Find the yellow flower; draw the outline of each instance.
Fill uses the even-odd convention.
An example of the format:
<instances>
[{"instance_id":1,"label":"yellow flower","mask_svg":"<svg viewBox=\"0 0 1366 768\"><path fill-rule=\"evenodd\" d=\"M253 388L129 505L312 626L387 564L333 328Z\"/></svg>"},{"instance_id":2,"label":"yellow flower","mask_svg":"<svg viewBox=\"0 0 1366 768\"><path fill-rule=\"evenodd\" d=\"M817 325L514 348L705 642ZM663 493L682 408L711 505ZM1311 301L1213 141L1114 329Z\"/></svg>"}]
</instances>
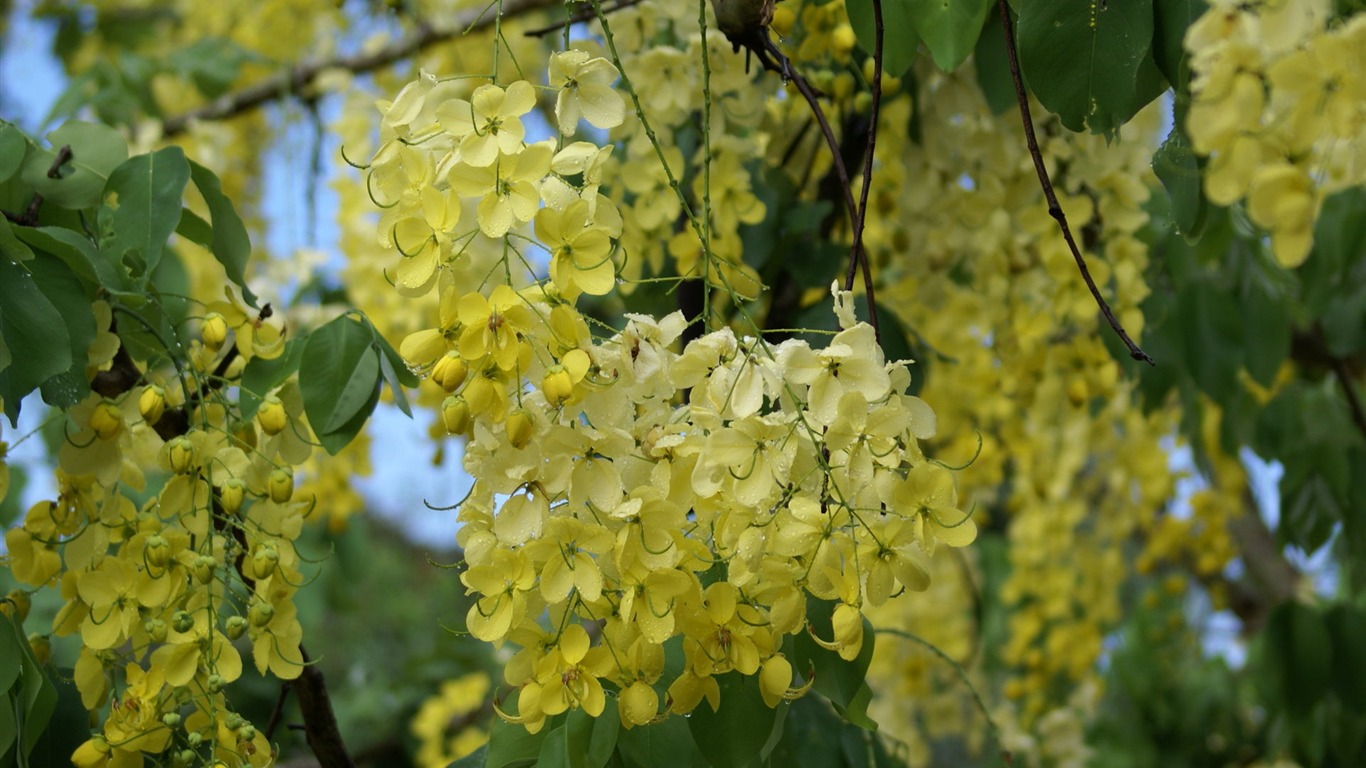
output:
<instances>
[{"instance_id":1,"label":"yellow flower","mask_svg":"<svg viewBox=\"0 0 1366 768\"><path fill-rule=\"evenodd\" d=\"M506 89L488 83L474 90L470 101L455 99L442 104L436 111L437 118L443 128L453 135L460 138L459 155L461 161L470 167L487 167L503 156L516 155L526 134L520 118L534 107L536 100L534 87L527 81L516 81Z\"/></svg>"},{"instance_id":2,"label":"yellow flower","mask_svg":"<svg viewBox=\"0 0 1366 768\"><path fill-rule=\"evenodd\" d=\"M559 130L564 136L572 135L581 117L598 129L611 129L621 124L626 116L624 99L610 86L619 76L618 68L602 57L591 58L587 52L580 50L567 50L551 56L549 67L549 84L559 90L555 108Z\"/></svg>"},{"instance_id":3,"label":"yellow flower","mask_svg":"<svg viewBox=\"0 0 1366 768\"><path fill-rule=\"evenodd\" d=\"M539 183L549 170L554 147L546 141L526 147L516 154L501 155L487 166L474 166L463 162L454 166L449 175L449 184L461 197L478 197L477 217L480 229L486 237L501 238L517 223L530 221L540 205Z\"/></svg>"},{"instance_id":4,"label":"yellow flower","mask_svg":"<svg viewBox=\"0 0 1366 768\"><path fill-rule=\"evenodd\" d=\"M507 285L498 285L488 299L476 292L467 294L459 300L458 313L462 329L459 341L459 354L468 361L479 360L487 355L503 371L526 367L531 350L523 341L524 336L529 335L534 323L534 315L521 297Z\"/></svg>"},{"instance_id":5,"label":"yellow flower","mask_svg":"<svg viewBox=\"0 0 1366 768\"><path fill-rule=\"evenodd\" d=\"M613 246L607 228L593 225L588 204L585 200L576 200L561 210L546 207L537 212L535 219L536 236L551 254L550 274L555 286L571 301L581 292L593 295L605 295L615 287L615 265L611 257Z\"/></svg>"}]
</instances>

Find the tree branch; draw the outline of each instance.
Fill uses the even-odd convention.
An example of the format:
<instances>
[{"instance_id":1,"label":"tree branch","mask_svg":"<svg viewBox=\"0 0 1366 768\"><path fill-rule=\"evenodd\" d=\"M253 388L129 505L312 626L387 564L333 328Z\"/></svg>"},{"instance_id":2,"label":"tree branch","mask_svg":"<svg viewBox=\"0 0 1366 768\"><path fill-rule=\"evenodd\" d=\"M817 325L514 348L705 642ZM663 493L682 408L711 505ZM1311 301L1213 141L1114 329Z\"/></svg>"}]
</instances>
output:
<instances>
[{"instance_id":1,"label":"tree branch","mask_svg":"<svg viewBox=\"0 0 1366 768\"><path fill-rule=\"evenodd\" d=\"M311 86L322 72L333 69L343 69L355 74L370 72L407 58L422 50L462 35L492 27L497 17L489 7L463 15L451 28L438 28L423 24L412 34L394 41L377 51L328 59L305 61L259 82L227 94L203 106L166 119L162 124L163 136L170 137L183 133L194 121L221 120L242 114L290 94L297 94ZM507 0L501 6L502 20L525 13L550 7L555 4L552 0Z\"/></svg>"},{"instance_id":2,"label":"tree branch","mask_svg":"<svg viewBox=\"0 0 1366 768\"><path fill-rule=\"evenodd\" d=\"M998 9L1001 17L1009 67L1014 85L1027 143L1039 181L1049 207L1049 214L1057 221L1085 283L1110 326L1125 344L1132 358L1154 365L1154 360L1135 343L1121 325L1096 285L1084 258L1079 250L1054 191L1040 152L1020 71L1012 21L1007 0L998 0Z\"/></svg>"},{"instance_id":3,"label":"tree branch","mask_svg":"<svg viewBox=\"0 0 1366 768\"><path fill-rule=\"evenodd\" d=\"M354 768L355 763L346 748L338 727L322 671L310 659L306 651L301 644L300 649L305 667L299 676L292 684L303 716L307 741L322 768Z\"/></svg>"},{"instance_id":4,"label":"tree branch","mask_svg":"<svg viewBox=\"0 0 1366 768\"><path fill-rule=\"evenodd\" d=\"M572 25L593 20L597 18L596 12L591 8L587 8L563 20L549 25L525 32L524 36L538 38ZM602 13L607 14L639 4L643 0L621 0L612 6L604 7Z\"/></svg>"},{"instance_id":5,"label":"tree branch","mask_svg":"<svg viewBox=\"0 0 1366 768\"><path fill-rule=\"evenodd\" d=\"M874 67L869 131L864 159L861 191L854 223L853 239L849 265L844 285L845 291L852 291L857 270L861 267L868 304L869 323L874 328L875 336L880 343L880 337L871 267L863 242L863 236L866 220L882 95L881 83L883 67L884 25L881 0L872 0L875 25Z\"/></svg>"}]
</instances>

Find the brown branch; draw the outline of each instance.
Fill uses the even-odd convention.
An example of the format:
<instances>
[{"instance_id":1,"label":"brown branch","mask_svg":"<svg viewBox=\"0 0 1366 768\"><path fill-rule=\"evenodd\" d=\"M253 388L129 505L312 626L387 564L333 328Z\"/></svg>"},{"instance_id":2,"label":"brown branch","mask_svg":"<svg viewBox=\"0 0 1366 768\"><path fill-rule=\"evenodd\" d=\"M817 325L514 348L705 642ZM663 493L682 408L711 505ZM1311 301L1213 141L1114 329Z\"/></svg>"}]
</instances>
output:
<instances>
[{"instance_id":1,"label":"brown branch","mask_svg":"<svg viewBox=\"0 0 1366 768\"><path fill-rule=\"evenodd\" d=\"M273 741L274 734L282 718L285 705L291 688L290 684L281 685L281 690L271 714L266 728L264 732L265 737L268 742Z\"/></svg>"},{"instance_id":2,"label":"brown branch","mask_svg":"<svg viewBox=\"0 0 1366 768\"><path fill-rule=\"evenodd\" d=\"M1058 222L1067 245L1089 290L1110 326L1124 343L1133 359L1155 364L1154 360L1135 343L1123 328L1099 290L1076 243L1053 188L1039 148L1021 75L1014 35L1013 25L1007 0L998 0L998 8L1001 18L1008 60L1027 143L1039 181L1049 207L1049 214Z\"/></svg>"},{"instance_id":3,"label":"brown branch","mask_svg":"<svg viewBox=\"0 0 1366 768\"><path fill-rule=\"evenodd\" d=\"M343 69L355 74L370 72L407 58L422 50L468 33L492 27L498 18L498 13L489 13L490 7L464 14L452 27L436 28L423 24L412 34L394 41L374 52L303 62L259 82L227 94L203 106L164 120L162 126L163 136L170 137L183 133L195 121L226 119L247 112L292 93L297 94L311 86L322 72L333 69ZM501 20L506 21L511 17L552 6L552 0L506 0L501 7Z\"/></svg>"},{"instance_id":4,"label":"brown branch","mask_svg":"<svg viewBox=\"0 0 1366 768\"><path fill-rule=\"evenodd\" d=\"M310 659L302 644L299 649L305 665L300 675L292 684L302 713L307 741L322 768L354 768L355 764L344 743L334 713L322 671Z\"/></svg>"},{"instance_id":5,"label":"brown branch","mask_svg":"<svg viewBox=\"0 0 1366 768\"><path fill-rule=\"evenodd\" d=\"M864 159L861 192L854 224L853 241L844 287L845 291L852 291L857 270L861 267L868 304L869 323L873 328L878 342L880 337L871 267L863 242L863 236L866 220L882 95L881 84L883 65L884 25L881 0L872 0L875 25L874 68L869 130Z\"/></svg>"},{"instance_id":6,"label":"brown branch","mask_svg":"<svg viewBox=\"0 0 1366 768\"><path fill-rule=\"evenodd\" d=\"M1360 399L1345 360L1336 356L1331 358L1333 372L1344 392L1354 423L1363 436L1366 437L1366 412Z\"/></svg>"},{"instance_id":7,"label":"brown branch","mask_svg":"<svg viewBox=\"0 0 1366 768\"><path fill-rule=\"evenodd\" d=\"M564 20L539 28L525 32L525 36L538 38L572 25L597 19L597 14L593 9L589 8L571 16ZM601 9L604 15L639 4L643 0L621 0L615 4Z\"/></svg>"},{"instance_id":8,"label":"brown branch","mask_svg":"<svg viewBox=\"0 0 1366 768\"><path fill-rule=\"evenodd\" d=\"M29 204L21 215L6 211L2 212L9 222L28 227L37 226L38 218L44 199L41 194L35 192ZM58 151L46 174L48 179L61 179L60 167L73 158L73 152L69 144L61 147Z\"/></svg>"}]
</instances>

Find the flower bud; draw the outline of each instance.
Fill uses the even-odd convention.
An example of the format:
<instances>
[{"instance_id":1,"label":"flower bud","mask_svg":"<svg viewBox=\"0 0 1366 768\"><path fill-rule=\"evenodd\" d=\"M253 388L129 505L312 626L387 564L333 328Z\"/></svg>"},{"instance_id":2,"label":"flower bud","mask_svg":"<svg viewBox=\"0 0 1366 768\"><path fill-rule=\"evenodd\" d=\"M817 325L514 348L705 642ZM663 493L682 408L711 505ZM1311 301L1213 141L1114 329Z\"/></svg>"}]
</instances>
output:
<instances>
[{"instance_id":1,"label":"flower bud","mask_svg":"<svg viewBox=\"0 0 1366 768\"><path fill-rule=\"evenodd\" d=\"M252 625L258 628L266 627L272 620L275 614L275 610L274 606L266 602L257 602L250 607L249 612L249 618Z\"/></svg>"},{"instance_id":2,"label":"flower bud","mask_svg":"<svg viewBox=\"0 0 1366 768\"><path fill-rule=\"evenodd\" d=\"M167 455L170 468L177 474L187 474L196 468L196 450L194 444L188 437L180 436L172 440L167 446Z\"/></svg>"},{"instance_id":3,"label":"flower bud","mask_svg":"<svg viewBox=\"0 0 1366 768\"><path fill-rule=\"evenodd\" d=\"M271 471L268 481L268 489L270 500L281 504L289 501L292 496L294 488L292 470L285 468L277 468Z\"/></svg>"},{"instance_id":4,"label":"flower bud","mask_svg":"<svg viewBox=\"0 0 1366 768\"><path fill-rule=\"evenodd\" d=\"M157 618L146 621L144 625L145 630L152 641L158 643L164 643L168 635L168 626L164 620Z\"/></svg>"},{"instance_id":5,"label":"flower bud","mask_svg":"<svg viewBox=\"0 0 1366 768\"><path fill-rule=\"evenodd\" d=\"M466 434L471 426L471 416L469 407L464 398L460 396L448 396L443 402L441 411L443 423L449 434Z\"/></svg>"},{"instance_id":6,"label":"flower bud","mask_svg":"<svg viewBox=\"0 0 1366 768\"><path fill-rule=\"evenodd\" d=\"M188 633L194 626L194 620L192 615L188 611L180 610L175 613L172 620L172 625L175 630L180 633Z\"/></svg>"},{"instance_id":7,"label":"flower bud","mask_svg":"<svg viewBox=\"0 0 1366 768\"><path fill-rule=\"evenodd\" d=\"M263 432L270 436L278 434L285 429L288 424L288 415L281 400L273 395L269 395L262 402L257 412L257 420Z\"/></svg>"},{"instance_id":8,"label":"flower bud","mask_svg":"<svg viewBox=\"0 0 1366 768\"><path fill-rule=\"evenodd\" d=\"M468 369L466 364L456 351L449 351L435 362L433 367L431 377L434 382L448 392L452 392L462 384L466 377Z\"/></svg>"},{"instance_id":9,"label":"flower bud","mask_svg":"<svg viewBox=\"0 0 1366 768\"><path fill-rule=\"evenodd\" d=\"M217 562L213 557L206 555L199 555L195 560L192 566L192 572L196 580L201 584L207 585L215 579Z\"/></svg>"},{"instance_id":10,"label":"flower bud","mask_svg":"<svg viewBox=\"0 0 1366 768\"><path fill-rule=\"evenodd\" d=\"M234 514L241 508L245 495L245 485L240 479L230 478L224 482L219 491L220 497L220 503L224 511L229 514Z\"/></svg>"},{"instance_id":11,"label":"flower bud","mask_svg":"<svg viewBox=\"0 0 1366 768\"><path fill-rule=\"evenodd\" d=\"M241 741L248 742L254 740L256 733L255 727L249 723L242 725L238 731L238 736Z\"/></svg>"},{"instance_id":12,"label":"flower bud","mask_svg":"<svg viewBox=\"0 0 1366 768\"><path fill-rule=\"evenodd\" d=\"M202 734L196 731L186 735L186 744L192 748L198 747L202 742L203 738Z\"/></svg>"},{"instance_id":13,"label":"flower bud","mask_svg":"<svg viewBox=\"0 0 1366 768\"><path fill-rule=\"evenodd\" d=\"M47 636L35 632L28 635L28 641L30 649L39 665L45 665L51 660L52 648L50 640Z\"/></svg>"},{"instance_id":14,"label":"flower bud","mask_svg":"<svg viewBox=\"0 0 1366 768\"><path fill-rule=\"evenodd\" d=\"M563 365L555 365L547 370L542 382L541 388L548 402L555 407L560 406L572 396L574 383L569 373Z\"/></svg>"},{"instance_id":15,"label":"flower bud","mask_svg":"<svg viewBox=\"0 0 1366 768\"><path fill-rule=\"evenodd\" d=\"M139 411L146 424L153 425L159 421L166 405L165 389L157 385L148 385L142 392L139 399Z\"/></svg>"},{"instance_id":16,"label":"flower bud","mask_svg":"<svg viewBox=\"0 0 1366 768\"><path fill-rule=\"evenodd\" d=\"M11 617L17 623L22 624L28 616L31 606L31 600L29 594L19 589L15 589L10 591L0 603L0 613Z\"/></svg>"},{"instance_id":17,"label":"flower bud","mask_svg":"<svg viewBox=\"0 0 1366 768\"><path fill-rule=\"evenodd\" d=\"M226 340L228 328L225 318L217 312L211 312L205 317L201 333L204 344L213 351L219 349Z\"/></svg>"},{"instance_id":18,"label":"flower bud","mask_svg":"<svg viewBox=\"0 0 1366 768\"><path fill-rule=\"evenodd\" d=\"M233 616L228 618L225 624L225 632L228 638L232 640L237 640L244 634L248 627L248 620L241 616Z\"/></svg>"},{"instance_id":19,"label":"flower bud","mask_svg":"<svg viewBox=\"0 0 1366 768\"><path fill-rule=\"evenodd\" d=\"M534 425L529 414L524 409L518 409L508 416L506 423L507 435L510 443L517 449L522 449L529 443L534 433Z\"/></svg>"},{"instance_id":20,"label":"flower bud","mask_svg":"<svg viewBox=\"0 0 1366 768\"><path fill-rule=\"evenodd\" d=\"M210 674L207 680L207 686L210 692L215 693L220 692L226 683L225 679L220 674Z\"/></svg>"},{"instance_id":21,"label":"flower bud","mask_svg":"<svg viewBox=\"0 0 1366 768\"><path fill-rule=\"evenodd\" d=\"M831 30L830 37L831 52L836 59L844 58L852 51L857 42L855 34L850 24L840 24Z\"/></svg>"},{"instance_id":22,"label":"flower bud","mask_svg":"<svg viewBox=\"0 0 1366 768\"><path fill-rule=\"evenodd\" d=\"M274 572L279 562L279 554L275 547L270 545L264 545L257 548L252 555L251 563L252 577L259 580L269 578Z\"/></svg>"},{"instance_id":23,"label":"flower bud","mask_svg":"<svg viewBox=\"0 0 1366 768\"><path fill-rule=\"evenodd\" d=\"M88 425L101 440L111 440L119 435L124 426L121 410L117 404L109 400L104 400L91 412Z\"/></svg>"},{"instance_id":24,"label":"flower bud","mask_svg":"<svg viewBox=\"0 0 1366 768\"><path fill-rule=\"evenodd\" d=\"M165 567L170 558L171 550L165 539L158 534L154 534L146 539L144 549L144 554L147 564L160 570Z\"/></svg>"},{"instance_id":25,"label":"flower bud","mask_svg":"<svg viewBox=\"0 0 1366 768\"><path fill-rule=\"evenodd\" d=\"M181 718L180 713L170 712L163 715L162 722L167 728L176 728L181 723Z\"/></svg>"},{"instance_id":26,"label":"flower bud","mask_svg":"<svg viewBox=\"0 0 1366 768\"><path fill-rule=\"evenodd\" d=\"M228 713L224 720L224 724L229 730L236 731L242 727L246 721L239 713Z\"/></svg>"}]
</instances>

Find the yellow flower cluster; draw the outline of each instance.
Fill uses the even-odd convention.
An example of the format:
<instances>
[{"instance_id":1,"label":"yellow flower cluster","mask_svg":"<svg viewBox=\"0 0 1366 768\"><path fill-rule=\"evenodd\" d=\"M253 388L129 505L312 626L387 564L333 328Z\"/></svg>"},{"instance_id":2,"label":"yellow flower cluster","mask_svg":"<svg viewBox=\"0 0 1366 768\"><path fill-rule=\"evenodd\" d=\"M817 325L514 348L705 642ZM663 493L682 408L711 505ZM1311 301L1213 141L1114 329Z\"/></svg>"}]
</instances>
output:
<instances>
[{"instance_id":1,"label":"yellow flower cluster","mask_svg":"<svg viewBox=\"0 0 1366 768\"><path fill-rule=\"evenodd\" d=\"M626 224L592 168L608 152L590 143L527 143L519 120L535 104L532 84L479 85L467 101L456 83L426 75L381 104L381 144L369 166L368 187L385 210L378 239L398 253L397 290L407 295L439 294L436 323L405 338L400 354L447 395L440 412L447 430L468 437L464 466L477 480L458 512L467 568L460 578L477 598L466 619L475 638L520 647L505 668L505 681L518 689L514 719L537 732L547 718L577 707L596 717L604 711L607 685L618 691L621 722L629 728L720 698L716 676L733 671L757 676L769 706L796 694L793 665L782 653L783 636L804 632L808 597L834 601L833 635L816 642L852 660L865 642L863 613L901 591L927 587L929 558L939 544L960 548L975 539L975 523L959 507L951 471L924 456L919 444L937 431L934 413L924 401L905 393L911 379L903 361L886 361L871 326L854 320L852 295L834 292L840 329L823 348L795 339L773 346L723 327L676 348L687 321L678 312L663 318L629 315L625 327L601 338L574 306L578 296L614 291ZM552 84L567 66L598 74L612 66L571 51L551 58ZM681 638L684 669L664 680L664 647ZM602 91L595 92L596 109L619 121L624 113ZM559 128L565 128L568 85L560 82L555 106ZM473 204L476 221L462 226L459 212ZM549 255L544 272L533 264L537 247ZM481 237L501 247L464 248ZM577 97L592 93L580 77Z\"/></svg>"},{"instance_id":2,"label":"yellow flower cluster","mask_svg":"<svg viewBox=\"0 0 1366 768\"><path fill-rule=\"evenodd\" d=\"M222 690L242 674L243 662L235 641L244 637L259 671L290 680L302 672L301 631L292 597L303 580L294 546L310 504L294 497L293 468L308 460L314 440L303 414L297 383L291 380L264 397L253 419L245 420L220 393L225 382L238 382L245 360L279 353L283 343L279 327L248 312L232 300L211 305L189 355L195 367L188 377L139 386L110 399L96 394L69 411L71 426L59 453L59 495L30 507L21 526L6 532L9 568L18 581L36 588L56 584L65 602L52 624L53 635L79 635L82 648L73 676L84 705L93 712L108 706L101 730L77 750L72 761L80 767L142 765L143 755L208 746L215 760L229 766L269 764L273 751L261 733L229 708ZM165 481L139 505L132 498L147 491L147 472L157 472Z\"/></svg>"},{"instance_id":3,"label":"yellow flower cluster","mask_svg":"<svg viewBox=\"0 0 1366 768\"><path fill-rule=\"evenodd\" d=\"M1313 226L1323 197L1366 181L1366 167L1359 160L1366 148L1366 17L1357 14L1342 24L1328 26L1333 4L1327 0L1265 0L1258 2L1216 0L1189 29L1184 43L1190 53L1192 103L1185 127L1197 152L1210 158L1203 185L1210 201L1223 206L1245 199L1250 219L1270 233L1272 250L1282 266L1297 267L1310 253Z\"/></svg>"}]
</instances>

